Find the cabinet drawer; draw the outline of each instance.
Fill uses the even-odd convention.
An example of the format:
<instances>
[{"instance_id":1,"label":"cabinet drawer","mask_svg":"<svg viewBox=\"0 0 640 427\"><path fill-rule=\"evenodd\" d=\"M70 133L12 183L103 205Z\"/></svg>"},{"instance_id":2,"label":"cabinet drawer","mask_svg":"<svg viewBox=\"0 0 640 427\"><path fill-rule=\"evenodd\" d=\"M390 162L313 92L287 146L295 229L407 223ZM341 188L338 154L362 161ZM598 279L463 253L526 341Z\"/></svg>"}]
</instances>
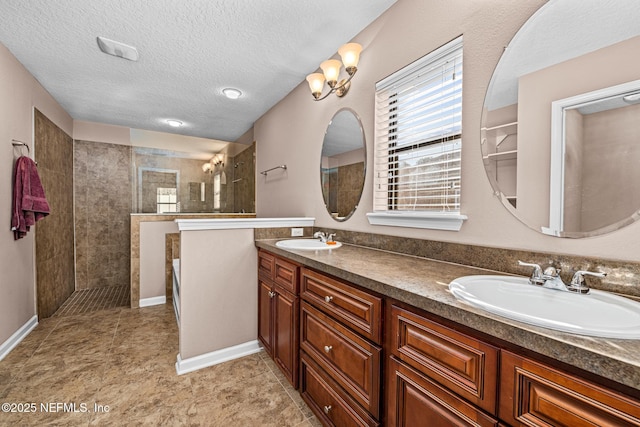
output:
<instances>
[{"instance_id":1,"label":"cabinet drawer","mask_svg":"<svg viewBox=\"0 0 640 427\"><path fill-rule=\"evenodd\" d=\"M469 427L483 427L498 426L498 422L466 402L457 397L420 373L390 356L388 364L387 403L388 418L386 423L390 427L403 426L420 427L448 427L452 426Z\"/></svg>"},{"instance_id":2,"label":"cabinet drawer","mask_svg":"<svg viewBox=\"0 0 640 427\"><path fill-rule=\"evenodd\" d=\"M590 382L503 350L501 364L501 393L499 413L501 419L514 426L542 426L559 425L575 427L590 426L640 426L640 402L612 391Z\"/></svg>"},{"instance_id":3,"label":"cabinet drawer","mask_svg":"<svg viewBox=\"0 0 640 427\"><path fill-rule=\"evenodd\" d=\"M395 356L439 383L493 415L497 414L497 380L499 349L436 323L416 314L392 305L391 314L390 352Z\"/></svg>"},{"instance_id":4,"label":"cabinet drawer","mask_svg":"<svg viewBox=\"0 0 640 427\"><path fill-rule=\"evenodd\" d=\"M280 258L276 257L274 264L274 274L273 278L276 284L289 291L294 295L298 295L299 291L298 271L298 267L297 265Z\"/></svg>"},{"instance_id":5,"label":"cabinet drawer","mask_svg":"<svg viewBox=\"0 0 640 427\"><path fill-rule=\"evenodd\" d=\"M301 378L300 391L303 398L318 417L325 425L342 427L361 426L376 426L380 424L368 414L330 378L326 374L317 364L301 352Z\"/></svg>"},{"instance_id":6,"label":"cabinet drawer","mask_svg":"<svg viewBox=\"0 0 640 427\"><path fill-rule=\"evenodd\" d=\"M380 359L381 349L361 337L304 301L301 305L301 331L300 348L305 352L326 371L328 375L347 391L351 396L376 418L379 416L380 386Z\"/></svg>"},{"instance_id":7,"label":"cabinet drawer","mask_svg":"<svg viewBox=\"0 0 640 427\"><path fill-rule=\"evenodd\" d=\"M274 276L275 268L275 256L267 252L260 250L258 253L258 273L261 278L268 280L273 280Z\"/></svg>"},{"instance_id":8,"label":"cabinet drawer","mask_svg":"<svg viewBox=\"0 0 640 427\"><path fill-rule=\"evenodd\" d=\"M306 300L343 323L377 344L381 344L381 317L382 299L355 288L350 285L308 269L302 268L301 296Z\"/></svg>"}]
</instances>

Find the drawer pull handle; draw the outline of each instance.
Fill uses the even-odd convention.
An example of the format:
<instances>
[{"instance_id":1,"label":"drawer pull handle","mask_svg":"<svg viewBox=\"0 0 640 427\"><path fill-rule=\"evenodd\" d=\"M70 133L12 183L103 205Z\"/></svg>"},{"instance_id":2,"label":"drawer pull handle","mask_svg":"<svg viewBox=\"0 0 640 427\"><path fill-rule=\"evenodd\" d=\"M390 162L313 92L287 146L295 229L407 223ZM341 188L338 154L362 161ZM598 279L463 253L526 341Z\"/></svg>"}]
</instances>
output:
<instances>
[{"instance_id":1,"label":"drawer pull handle","mask_svg":"<svg viewBox=\"0 0 640 427\"><path fill-rule=\"evenodd\" d=\"M329 414L329 413L332 408L332 406L330 405L326 405L328 406L324 406L323 409L325 414Z\"/></svg>"},{"instance_id":2,"label":"drawer pull handle","mask_svg":"<svg viewBox=\"0 0 640 427\"><path fill-rule=\"evenodd\" d=\"M333 296L325 296L325 298L324 299L326 303L330 303L333 299Z\"/></svg>"},{"instance_id":3,"label":"drawer pull handle","mask_svg":"<svg viewBox=\"0 0 640 427\"><path fill-rule=\"evenodd\" d=\"M324 350L327 354L328 353L332 350L332 346L328 345L329 346L324 346Z\"/></svg>"}]
</instances>

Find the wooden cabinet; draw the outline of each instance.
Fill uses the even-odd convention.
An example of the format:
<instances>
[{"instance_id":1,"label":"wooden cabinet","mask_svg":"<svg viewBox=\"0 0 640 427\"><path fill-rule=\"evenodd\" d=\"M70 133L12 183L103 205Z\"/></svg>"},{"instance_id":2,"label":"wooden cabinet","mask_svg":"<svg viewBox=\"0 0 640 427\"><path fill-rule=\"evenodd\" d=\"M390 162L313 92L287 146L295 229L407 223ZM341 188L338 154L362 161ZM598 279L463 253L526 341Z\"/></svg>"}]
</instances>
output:
<instances>
[{"instance_id":1,"label":"wooden cabinet","mask_svg":"<svg viewBox=\"0 0 640 427\"><path fill-rule=\"evenodd\" d=\"M300 391L304 399L325 425L376 425L381 415L381 373L382 299L339 280L302 267L301 272L301 328L300 343L302 364ZM336 408L333 415L325 410L326 407Z\"/></svg>"},{"instance_id":2,"label":"wooden cabinet","mask_svg":"<svg viewBox=\"0 0 640 427\"><path fill-rule=\"evenodd\" d=\"M308 269L302 269L301 297L346 325L361 335L377 344L381 344L382 334L381 321L382 299L367 292L360 290L349 284Z\"/></svg>"},{"instance_id":3,"label":"wooden cabinet","mask_svg":"<svg viewBox=\"0 0 640 427\"><path fill-rule=\"evenodd\" d=\"M387 361L387 420L389 426L497 426L497 380L499 357L499 348L442 325L418 313L392 304L388 309L388 335L386 346L390 355Z\"/></svg>"},{"instance_id":4,"label":"wooden cabinet","mask_svg":"<svg viewBox=\"0 0 640 427\"><path fill-rule=\"evenodd\" d=\"M259 318L258 333L261 342L294 387L300 386L301 396L325 426L379 426L382 419L388 427L450 426L551 427L640 426L640 401L635 395L627 396L550 365L520 355L514 347L484 335L482 339L474 331L389 298L383 304L383 298L349 283L304 267L261 250L258 267ZM385 321L383 338L383 307Z\"/></svg>"},{"instance_id":5,"label":"wooden cabinet","mask_svg":"<svg viewBox=\"0 0 640 427\"><path fill-rule=\"evenodd\" d=\"M446 327L424 317L394 305L390 310L390 353L403 362L413 367L432 379L491 414L497 415L497 377L499 353L498 348Z\"/></svg>"},{"instance_id":6,"label":"wooden cabinet","mask_svg":"<svg viewBox=\"0 0 640 427\"><path fill-rule=\"evenodd\" d=\"M499 425L496 420L439 385L418 371L399 361L394 357L390 357L387 372L388 379L387 420L387 426L392 427L400 426L409 427L449 427L453 426L466 427L487 427Z\"/></svg>"},{"instance_id":7,"label":"wooden cabinet","mask_svg":"<svg viewBox=\"0 0 640 427\"><path fill-rule=\"evenodd\" d=\"M508 351L503 351L501 366L501 393L499 414L501 419L514 426L569 426L573 427L594 426L640 426L640 402L599 386L593 383Z\"/></svg>"},{"instance_id":8,"label":"wooden cabinet","mask_svg":"<svg viewBox=\"0 0 640 427\"><path fill-rule=\"evenodd\" d=\"M304 392L305 399L324 425L343 427L358 426L379 426L378 422L362 408L328 376L323 374L322 368L302 352L300 365L301 375L300 389Z\"/></svg>"},{"instance_id":9,"label":"wooden cabinet","mask_svg":"<svg viewBox=\"0 0 640 427\"><path fill-rule=\"evenodd\" d=\"M299 267L295 264L263 251L259 251L258 259L258 338L266 351L273 359L294 388L298 388L299 342L299 310L298 283Z\"/></svg>"}]
</instances>

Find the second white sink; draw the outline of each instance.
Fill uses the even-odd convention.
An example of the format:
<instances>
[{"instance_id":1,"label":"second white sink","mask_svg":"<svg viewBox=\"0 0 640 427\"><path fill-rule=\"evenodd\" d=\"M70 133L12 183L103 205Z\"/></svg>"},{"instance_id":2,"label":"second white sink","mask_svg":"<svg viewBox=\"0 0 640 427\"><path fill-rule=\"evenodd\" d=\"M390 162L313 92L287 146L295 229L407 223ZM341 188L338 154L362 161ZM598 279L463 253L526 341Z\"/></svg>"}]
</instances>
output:
<instances>
[{"instance_id":1,"label":"second white sink","mask_svg":"<svg viewBox=\"0 0 640 427\"><path fill-rule=\"evenodd\" d=\"M288 240L283 240L276 242L276 246L283 249L294 250L324 250L337 249L343 245L339 242L335 242L332 244L325 243L318 240L312 239L290 239Z\"/></svg>"},{"instance_id":2,"label":"second white sink","mask_svg":"<svg viewBox=\"0 0 640 427\"><path fill-rule=\"evenodd\" d=\"M610 293L591 289L589 294L584 295L549 289L530 284L528 278L507 276L478 275L461 277L452 281L449 285L449 289L458 300L464 301L474 306L508 318L547 328L584 335L610 338L633 339L640 339L640 303Z\"/></svg>"}]
</instances>

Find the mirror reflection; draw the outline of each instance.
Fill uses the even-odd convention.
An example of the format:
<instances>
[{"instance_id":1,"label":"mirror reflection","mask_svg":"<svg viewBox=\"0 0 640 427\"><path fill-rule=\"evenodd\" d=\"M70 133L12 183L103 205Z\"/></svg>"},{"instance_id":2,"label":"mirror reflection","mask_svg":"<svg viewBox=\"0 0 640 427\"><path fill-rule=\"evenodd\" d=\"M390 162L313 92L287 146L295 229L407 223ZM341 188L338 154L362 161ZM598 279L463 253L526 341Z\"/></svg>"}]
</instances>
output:
<instances>
[{"instance_id":1,"label":"mirror reflection","mask_svg":"<svg viewBox=\"0 0 640 427\"><path fill-rule=\"evenodd\" d=\"M640 28L637 24L640 13L640 4L633 0L617 0L614 5L596 0L551 0L527 21L510 43L494 72L485 101L481 134L482 155L488 177L497 195L511 212L528 226L547 234L563 237L586 237L613 231L637 219L640 200L634 193L639 193L640 177L635 171L640 158L639 134L635 123L640 117L633 100L640 87L634 85L640 75ZM618 107L610 107L609 112L585 113L606 102L618 99ZM624 119L613 119L617 109L624 109ZM626 92L611 93L612 88L626 87Z\"/></svg>"},{"instance_id":2,"label":"mirror reflection","mask_svg":"<svg viewBox=\"0 0 640 427\"><path fill-rule=\"evenodd\" d=\"M133 212L158 214L167 213L255 213L255 144L247 145L138 130L132 131L132 144L141 144L132 146ZM179 151L171 149L148 147L149 144L170 147L177 146L181 145L191 151Z\"/></svg>"},{"instance_id":3,"label":"mirror reflection","mask_svg":"<svg viewBox=\"0 0 640 427\"><path fill-rule=\"evenodd\" d=\"M344 221L352 215L360 200L364 184L366 159L364 133L359 117L351 109L341 109L333 117L327 128L323 142L321 158L321 179L322 191L325 205L331 217L338 221Z\"/></svg>"}]
</instances>

